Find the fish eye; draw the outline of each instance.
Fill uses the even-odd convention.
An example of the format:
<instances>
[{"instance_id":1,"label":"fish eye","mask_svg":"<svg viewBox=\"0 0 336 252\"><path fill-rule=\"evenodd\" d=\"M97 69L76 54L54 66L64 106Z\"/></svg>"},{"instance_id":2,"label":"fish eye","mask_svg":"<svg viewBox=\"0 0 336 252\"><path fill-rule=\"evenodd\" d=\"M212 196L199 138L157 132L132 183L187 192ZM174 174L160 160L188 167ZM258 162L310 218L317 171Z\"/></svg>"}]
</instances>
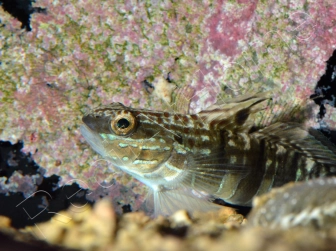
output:
<instances>
[{"instance_id":1,"label":"fish eye","mask_svg":"<svg viewBox=\"0 0 336 252\"><path fill-rule=\"evenodd\" d=\"M121 114L117 115L110 123L112 131L116 134L119 135L124 136L128 135L134 131L136 125L136 121L134 116L129 112L125 111L122 111Z\"/></svg>"},{"instance_id":2,"label":"fish eye","mask_svg":"<svg viewBox=\"0 0 336 252\"><path fill-rule=\"evenodd\" d=\"M122 118L116 123L118 124L116 124L119 129L127 129L130 124L130 123L126 118Z\"/></svg>"}]
</instances>

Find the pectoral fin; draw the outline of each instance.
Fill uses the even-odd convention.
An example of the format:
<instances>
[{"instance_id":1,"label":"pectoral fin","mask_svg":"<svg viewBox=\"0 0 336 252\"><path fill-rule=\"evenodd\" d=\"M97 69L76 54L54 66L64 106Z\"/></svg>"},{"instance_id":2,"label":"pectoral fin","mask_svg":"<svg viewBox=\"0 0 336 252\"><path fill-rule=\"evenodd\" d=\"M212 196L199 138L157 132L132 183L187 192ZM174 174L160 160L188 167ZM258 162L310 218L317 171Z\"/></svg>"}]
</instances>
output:
<instances>
[{"instance_id":1,"label":"pectoral fin","mask_svg":"<svg viewBox=\"0 0 336 252\"><path fill-rule=\"evenodd\" d=\"M178 189L170 189L154 190L150 193L153 195L154 203L154 215L156 216L161 215L166 216L171 215L177 211L183 209L192 212L196 209L200 211L212 211L217 210L221 207L211 202L211 198L206 194L199 192L196 190L190 190L187 188L180 188Z\"/></svg>"}]
</instances>

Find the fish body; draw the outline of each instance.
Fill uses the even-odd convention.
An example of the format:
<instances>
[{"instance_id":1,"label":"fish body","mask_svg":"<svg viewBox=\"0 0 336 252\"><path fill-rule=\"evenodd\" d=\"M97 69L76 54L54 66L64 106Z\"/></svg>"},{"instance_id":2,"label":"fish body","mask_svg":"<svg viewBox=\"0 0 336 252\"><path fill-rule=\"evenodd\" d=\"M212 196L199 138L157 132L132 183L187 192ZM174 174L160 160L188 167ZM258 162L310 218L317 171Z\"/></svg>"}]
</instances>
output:
<instances>
[{"instance_id":1,"label":"fish body","mask_svg":"<svg viewBox=\"0 0 336 252\"><path fill-rule=\"evenodd\" d=\"M324 231L334 229L336 222L336 177L331 177L329 178L321 178L313 179L307 182L289 183L279 188L276 188L267 193L255 198L253 201L253 208L248 217L249 222L248 223L249 226L258 226L267 227L275 229L291 229L295 227L303 227L314 230Z\"/></svg>"},{"instance_id":2,"label":"fish body","mask_svg":"<svg viewBox=\"0 0 336 252\"><path fill-rule=\"evenodd\" d=\"M266 108L269 98L265 92L257 95L242 96L222 104L214 105L197 114L182 114L131 108L118 103L97 107L84 116L81 132L93 149L120 169L128 173L149 187L154 197L155 214L170 214L179 209L196 210L209 210L216 206L210 202L215 198L220 198L231 204L247 206L251 204L253 197L268 192L271 188L280 186L291 181L302 181L317 177L336 175L336 148L315 130L306 131L300 128L298 124L277 122L265 127L258 126L256 115Z\"/></svg>"}]
</instances>

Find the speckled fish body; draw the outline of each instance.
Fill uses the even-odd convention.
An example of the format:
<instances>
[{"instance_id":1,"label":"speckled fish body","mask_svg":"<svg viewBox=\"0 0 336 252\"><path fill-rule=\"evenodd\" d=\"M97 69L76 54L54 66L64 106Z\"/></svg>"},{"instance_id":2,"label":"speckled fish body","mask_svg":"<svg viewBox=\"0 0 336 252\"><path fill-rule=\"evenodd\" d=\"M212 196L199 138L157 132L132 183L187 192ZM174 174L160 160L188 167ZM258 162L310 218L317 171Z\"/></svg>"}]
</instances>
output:
<instances>
[{"instance_id":1,"label":"speckled fish body","mask_svg":"<svg viewBox=\"0 0 336 252\"><path fill-rule=\"evenodd\" d=\"M93 149L105 158L109 160L117 167L133 176L148 186L152 190L156 214L169 214L181 208L189 210L209 210L215 205L210 202L212 198L220 198L229 203L237 205L250 205L253 197L269 191L273 187L278 187L290 181L300 181L322 176L328 176L336 174L336 148L329 143L315 130L306 131L302 129L295 123L274 123L266 127L256 127L256 115L265 108L269 99L266 94L262 94L238 97L224 104L215 105L197 114L189 114L185 115L172 113L130 108L118 103L114 103L96 108L84 116L81 132Z\"/></svg>"},{"instance_id":2,"label":"speckled fish body","mask_svg":"<svg viewBox=\"0 0 336 252\"><path fill-rule=\"evenodd\" d=\"M310 180L306 182L289 183L282 187L273 189L268 193L258 197L253 200L253 209L249 216L249 220L248 225L253 226L259 226L268 227L276 229L290 229L299 226L301 226L315 230L323 230L334 229L336 224L336 177L332 177L328 178L319 178Z\"/></svg>"}]
</instances>

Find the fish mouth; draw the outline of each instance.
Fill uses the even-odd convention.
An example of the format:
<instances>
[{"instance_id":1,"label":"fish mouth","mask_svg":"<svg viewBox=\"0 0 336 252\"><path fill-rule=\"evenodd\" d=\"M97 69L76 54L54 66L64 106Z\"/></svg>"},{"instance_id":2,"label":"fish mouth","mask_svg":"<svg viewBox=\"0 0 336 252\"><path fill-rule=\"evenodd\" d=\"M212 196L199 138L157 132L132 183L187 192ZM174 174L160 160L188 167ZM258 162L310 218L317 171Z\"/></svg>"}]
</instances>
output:
<instances>
[{"instance_id":1,"label":"fish mouth","mask_svg":"<svg viewBox=\"0 0 336 252\"><path fill-rule=\"evenodd\" d=\"M110 124L110 118L108 117L98 117L89 114L82 117L82 122L89 128L94 132L109 134L111 133Z\"/></svg>"},{"instance_id":2,"label":"fish mouth","mask_svg":"<svg viewBox=\"0 0 336 252\"><path fill-rule=\"evenodd\" d=\"M93 130L94 130L93 124L92 121L92 116L88 115L84 115L82 118L82 122L88 127Z\"/></svg>"},{"instance_id":3,"label":"fish mouth","mask_svg":"<svg viewBox=\"0 0 336 252\"><path fill-rule=\"evenodd\" d=\"M95 132L88 126L86 124L82 124L80 127L80 130L82 135L92 148L103 157L106 156L106 152L104 147L103 144L103 140L101 136Z\"/></svg>"}]
</instances>

